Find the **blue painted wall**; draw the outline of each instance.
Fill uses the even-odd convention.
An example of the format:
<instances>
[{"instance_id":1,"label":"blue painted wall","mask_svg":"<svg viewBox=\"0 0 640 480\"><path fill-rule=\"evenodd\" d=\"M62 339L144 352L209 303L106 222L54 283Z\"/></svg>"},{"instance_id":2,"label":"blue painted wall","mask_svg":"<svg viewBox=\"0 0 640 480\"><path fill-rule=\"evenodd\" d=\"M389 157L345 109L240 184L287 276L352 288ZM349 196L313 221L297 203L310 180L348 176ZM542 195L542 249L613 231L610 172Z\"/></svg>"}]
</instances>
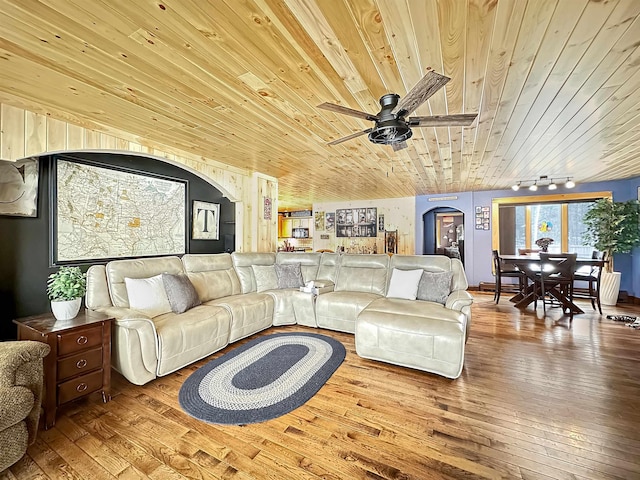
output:
<instances>
[{"instance_id":1,"label":"blue painted wall","mask_svg":"<svg viewBox=\"0 0 640 480\"><path fill-rule=\"evenodd\" d=\"M491 253L492 247L492 230L475 230L475 206L491 206L492 199L497 198L536 195L544 195L543 190L533 193L526 189L522 189L517 192L509 189L492 191L465 192L448 194L426 195L416 197L416 254L422 254L423 242L423 225L422 220L424 213L434 208L447 206L456 208L465 213L465 269L469 284L473 286L478 286L480 282L493 282ZM606 191L611 191L615 201L624 201L637 198L640 185L640 176L625 180L578 184L575 188L567 191L578 193ZM622 272L621 290L625 290L631 295L640 298L640 248L636 248L631 254L617 254L614 258L615 270ZM442 197L458 197L454 200L436 200ZM561 185L555 193L562 193L565 191Z\"/></svg>"}]
</instances>

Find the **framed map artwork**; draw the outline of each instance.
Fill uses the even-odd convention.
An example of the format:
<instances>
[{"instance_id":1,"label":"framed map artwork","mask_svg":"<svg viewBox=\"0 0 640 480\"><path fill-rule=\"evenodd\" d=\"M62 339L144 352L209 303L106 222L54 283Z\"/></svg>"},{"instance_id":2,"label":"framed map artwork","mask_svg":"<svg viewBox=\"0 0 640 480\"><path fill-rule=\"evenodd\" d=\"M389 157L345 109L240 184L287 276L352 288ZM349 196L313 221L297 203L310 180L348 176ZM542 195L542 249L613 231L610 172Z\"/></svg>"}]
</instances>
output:
<instances>
[{"instance_id":1,"label":"framed map artwork","mask_svg":"<svg viewBox=\"0 0 640 480\"><path fill-rule=\"evenodd\" d=\"M6 161L0 161L0 215L4 215L33 217L37 217L38 170L38 159L33 158L23 160L14 162Z\"/></svg>"},{"instance_id":2,"label":"framed map artwork","mask_svg":"<svg viewBox=\"0 0 640 480\"><path fill-rule=\"evenodd\" d=\"M52 265L88 263L100 260L123 258L182 254L187 253L187 237L186 222L188 181L129 170L98 165L91 162L66 160L64 156L55 156L51 164L50 187L51 228L50 249Z\"/></svg>"}]
</instances>

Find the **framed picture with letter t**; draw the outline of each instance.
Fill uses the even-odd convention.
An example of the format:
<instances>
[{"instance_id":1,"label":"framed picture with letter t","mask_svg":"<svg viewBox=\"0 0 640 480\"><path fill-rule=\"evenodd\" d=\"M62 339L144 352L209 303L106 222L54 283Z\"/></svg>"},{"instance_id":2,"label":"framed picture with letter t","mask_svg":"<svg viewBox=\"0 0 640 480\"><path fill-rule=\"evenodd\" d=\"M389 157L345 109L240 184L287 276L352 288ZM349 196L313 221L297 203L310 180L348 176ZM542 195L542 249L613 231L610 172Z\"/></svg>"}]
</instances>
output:
<instances>
[{"instance_id":1,"label":"framed picture with letter t","mask_svg":"<svg viewBox=\"0 0 640 480\"><path fill-rule=\"evenodd\" d=\"M193 200L192 240L219 240L219 222L220 204L217 204Z\"/></svg>"}]
</instances>

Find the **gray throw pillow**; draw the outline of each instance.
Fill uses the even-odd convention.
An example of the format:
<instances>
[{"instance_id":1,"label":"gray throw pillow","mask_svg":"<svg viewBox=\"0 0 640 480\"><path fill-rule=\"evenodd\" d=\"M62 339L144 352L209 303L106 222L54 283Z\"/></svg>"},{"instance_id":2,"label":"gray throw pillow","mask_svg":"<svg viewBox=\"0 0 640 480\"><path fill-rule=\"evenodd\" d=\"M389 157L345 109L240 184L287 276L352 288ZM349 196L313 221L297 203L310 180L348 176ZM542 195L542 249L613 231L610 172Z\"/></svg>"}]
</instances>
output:
<instances>
[{"instance_id":1,"label":"gray throw pillow","mask_svg":"<svg viewBox=\"0 0 640 480\"><path fill-rule=\"evenodd\" d=\"M192 308L201 304L201 302L194 286L186 275L176 274L172 274L162 273L162 280L172 312L177 313L183 313Z\"/></svg>"},{"instance_id":2,"label":"gray throw pillow","mask_svg":"<svg viewBox=\"0 0 640 480\"><path fill-rule=\"evenodd\" d=\"M301 271L301 263L294 263L292 264L276 264L275 267L278 280L278 288L282 289L289 288L298 288L305 285L304 283Z\"/></svg>"},{"instance_id":3,"label":"gray throw pillow","mask_svg":"<svg viewBox=\"0 0 640 480\"><path fill-rule=\"evenodd\" d=\"M436 302L444 305L448 296L451 292L451 283L453 275L453 271L443 272L430 272L424 271L418 286L417 299L419 300Z\"/></svg>"}]
</instances>

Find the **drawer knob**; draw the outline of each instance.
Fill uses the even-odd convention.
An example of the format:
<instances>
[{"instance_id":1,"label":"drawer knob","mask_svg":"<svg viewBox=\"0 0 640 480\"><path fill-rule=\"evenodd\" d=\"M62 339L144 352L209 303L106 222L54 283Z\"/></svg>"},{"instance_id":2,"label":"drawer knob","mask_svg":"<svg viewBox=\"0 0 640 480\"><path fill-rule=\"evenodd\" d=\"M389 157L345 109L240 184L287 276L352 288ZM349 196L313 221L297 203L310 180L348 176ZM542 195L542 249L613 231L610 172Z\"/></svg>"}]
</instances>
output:
<instances>
[{"instance_id":1,"label":"drawer knob","mask_svg":"<svg viewBox=\"0 0 640 480\"><path fill-rule=\"evenodd\" d=\"M86 344L88 342L88 338L86 336L82 335L78 337L76 341L78 343L76 344L82 345Z\"/></svg>"},{"instance_id":2,"label":"drawer knob","mask_svg":"<svg viewBox=\"0 0 640 480\"><path fill-rule=\"evenodd\" d=\"M87 360L85 359L81 359L76 363L76 367L79 369L86 367L87 363Z\"/></svg>"},{"instance_id":3,"label":"drawer knob","mask_svg":"<svg viewBox=\"0 0 640 480\"><path fill-rule=\"evenodd\" d=\"M76 389L78 392L82 392L85 391L88 387L86 383L80 383L76 388Z\"/></svg>"}]
</instances>

